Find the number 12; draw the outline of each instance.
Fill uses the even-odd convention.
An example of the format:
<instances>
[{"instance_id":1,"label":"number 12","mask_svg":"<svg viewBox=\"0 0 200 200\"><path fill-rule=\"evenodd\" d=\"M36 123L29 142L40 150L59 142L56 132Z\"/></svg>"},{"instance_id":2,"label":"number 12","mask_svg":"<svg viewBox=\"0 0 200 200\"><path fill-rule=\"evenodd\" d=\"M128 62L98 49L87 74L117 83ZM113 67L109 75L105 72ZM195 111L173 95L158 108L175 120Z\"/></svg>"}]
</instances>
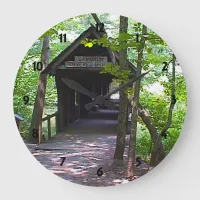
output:
<instances>
[{"instance_id":1,"label":"number 12","mask_svg":"<svg viewBox=\"0 0 200 200\"><path fill-rule=\"evenodd\" d=\"M105 32L104 29L104 23L97 23L96 26L96 31L99 32Z\"/></svg>"}]
</instances>

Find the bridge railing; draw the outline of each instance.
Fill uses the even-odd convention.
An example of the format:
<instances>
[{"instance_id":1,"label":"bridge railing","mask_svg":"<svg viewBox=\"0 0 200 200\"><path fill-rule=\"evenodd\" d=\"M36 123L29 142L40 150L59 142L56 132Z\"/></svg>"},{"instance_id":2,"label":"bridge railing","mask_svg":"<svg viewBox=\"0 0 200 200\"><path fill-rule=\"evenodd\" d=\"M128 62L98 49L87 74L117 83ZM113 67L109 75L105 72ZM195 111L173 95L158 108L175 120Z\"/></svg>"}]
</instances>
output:
<instances>
[{"instance_id":1,"label":"bridge railing","mask_svg":"<svg viewBox=\"0 0 200 200\"><path fill-rule=\"evenodd\" d=\"M58 111L55 112L55 113L48 115L42 119L43 125L46 121L47 123L47 128L46 126L47 130L48 140L52 137L52 132L56 132L55 133L54 135L58 133ZM52 118L55 117L55 119L54 124L52 122ZM51 130L54 129L53 131ZM53 126L51 125L53 124Z\"/></svg>"}]
</instances>

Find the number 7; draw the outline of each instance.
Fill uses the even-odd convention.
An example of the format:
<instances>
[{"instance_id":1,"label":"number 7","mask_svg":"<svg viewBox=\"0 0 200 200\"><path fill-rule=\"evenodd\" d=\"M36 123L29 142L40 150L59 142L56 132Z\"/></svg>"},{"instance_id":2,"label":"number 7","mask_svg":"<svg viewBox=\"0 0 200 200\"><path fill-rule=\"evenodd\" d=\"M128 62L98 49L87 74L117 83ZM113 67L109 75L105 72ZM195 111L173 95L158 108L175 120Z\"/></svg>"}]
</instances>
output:
<instances>
[{"instance_id":1,"label":"number 7","mask_svg":"<svg viewBox=\"0 0 200 200\"><path fill-rule=\"evenodd\" d=\"M61 157L61 159L63 159L60 165L61 166L62 166L66 158L67 157Z\"/></svg>"}]
</instances>

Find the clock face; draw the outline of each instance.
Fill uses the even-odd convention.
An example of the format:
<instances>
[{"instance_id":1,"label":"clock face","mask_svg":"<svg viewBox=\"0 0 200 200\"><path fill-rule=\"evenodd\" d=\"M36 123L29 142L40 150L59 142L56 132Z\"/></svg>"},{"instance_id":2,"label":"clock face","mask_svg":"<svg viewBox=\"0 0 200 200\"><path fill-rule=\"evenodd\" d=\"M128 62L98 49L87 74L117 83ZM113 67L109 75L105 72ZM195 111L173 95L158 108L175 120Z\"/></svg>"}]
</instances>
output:
<instances>
[{"instance_id":1,"label":"clock face","mask_svg":"<svg viewBox=\"0 0 200 200\"><path fill-rule=\"evenodd\" d=\"M68 181L87 186L112 186L130 182L144 175L156 167L169 153L179 137L185 118L187 103L186 87L181 67L176 57L161 37L144 25L130 18L108 14L86 14L63 21L48 30L36 40L25 56L17 73L14 90L14 114L19 133L31 154L45 167L54 174Z\"/></svg>"}]
</instances>

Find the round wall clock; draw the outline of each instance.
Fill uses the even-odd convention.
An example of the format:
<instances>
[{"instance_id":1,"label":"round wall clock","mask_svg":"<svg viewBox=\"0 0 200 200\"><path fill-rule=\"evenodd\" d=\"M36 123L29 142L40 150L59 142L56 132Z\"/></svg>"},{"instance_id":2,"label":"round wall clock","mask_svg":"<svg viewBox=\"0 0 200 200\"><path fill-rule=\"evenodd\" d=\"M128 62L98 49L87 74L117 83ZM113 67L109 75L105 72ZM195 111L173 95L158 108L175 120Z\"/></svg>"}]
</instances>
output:
<instances>
[{"instance_id":1,"label":"round wall clock","mask_svg":"<svg viewBox=\"0 0 200 200\"><path fill-rule=\"evenodd\" d=\"M187 100L186 87L181 67L175 55L162 38L143 24L124 16L117 16L105 13L101 14L91 13L68 19L56 25L48 30L36 40L23 59L16 78L14 90L14 115L19 133L31 154L46 168L56 175L68 181L87 186L113 186L133 181L144 175L156 167L169 153L178 139L183 125L186 112Z\"/></svg>"}]
</instances>

